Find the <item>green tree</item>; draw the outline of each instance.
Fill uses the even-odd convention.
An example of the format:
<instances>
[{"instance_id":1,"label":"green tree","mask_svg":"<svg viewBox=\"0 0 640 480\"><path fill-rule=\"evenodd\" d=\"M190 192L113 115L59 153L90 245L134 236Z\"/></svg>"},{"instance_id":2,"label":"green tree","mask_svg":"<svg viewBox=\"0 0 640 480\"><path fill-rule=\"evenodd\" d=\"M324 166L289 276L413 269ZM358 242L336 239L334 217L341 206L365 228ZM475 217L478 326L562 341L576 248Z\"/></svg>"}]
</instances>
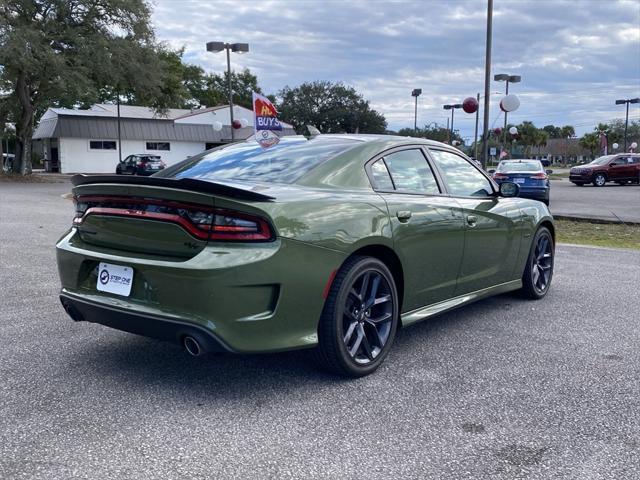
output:
<instances>
[{"instance_id":1,"label":"green tree","mask_svg":"<svg viewBox=\"0 0 640 480\"><path fill-rule=\"evenodd\" d=\"M582 136L579 141L580 146L590 151L593 157L599 149L600 145L599 138L599 134L595 132L591 133L587 133Z\"/></svg>"},{"instance_id":2,"label":"green tree","mask_svg":"<svg viewBox=\"0 0 640 480\"><path fill-rule=\"evenodd\" d=\"M282 120L293 124L298 133L306 133L306 125L312 125L324 133L384 133L386 129L386 121L383 115L372 109L367 101L353 88L340 83L333 83L326 81L316 81L304 83L294 88L287 86L278 93L279 105L279 110Z\"/></svg>"},{"instance_id":3,"label":"green tree","mask_svg":"<svg viewBox=\"0 0 640 480\"><path fill-rule=\"evenodd\" d=\"M436 123L432 123L421 128L419 126L416 131L412 128L404 128L398 131L398 135L430 139L431 140L442 142L448 142L451 140L459 141L462 146L464 142L458 131L454 130L452 139L450 139L450 130L447 128Z\"/></svg>"},{"instance_id":4,"label":"green tree","mask_svg":"<svg viewBox=\"0 0 640 480\"><path fill-rule=\"evenodd\" d=\"M548 134L549 138L561 138L561 131L560 127L557 127L553 125L547 125L542 128L542 130L543 130Z\"/></svg>"},{"instance_id":5,"label":"green tree","mask_svg":"<svg viewBox=\"0 0 640 480\"><path fill-rule=\"evenodd\" d=\"M166 48L155 41L150 23L150 10L146 0L3 0L0 5L0 85L11 84L11 95L15 100L13 115L16 122L16 156L17 170L23 174L31 173L31 144L35 120L50 106L85 106L101 99L115 99L118 94L127 99L135 98L136 102L162 110L178 101L185 94L177 68L170 68L175 60Z\"/></svg>"}]
</instances>

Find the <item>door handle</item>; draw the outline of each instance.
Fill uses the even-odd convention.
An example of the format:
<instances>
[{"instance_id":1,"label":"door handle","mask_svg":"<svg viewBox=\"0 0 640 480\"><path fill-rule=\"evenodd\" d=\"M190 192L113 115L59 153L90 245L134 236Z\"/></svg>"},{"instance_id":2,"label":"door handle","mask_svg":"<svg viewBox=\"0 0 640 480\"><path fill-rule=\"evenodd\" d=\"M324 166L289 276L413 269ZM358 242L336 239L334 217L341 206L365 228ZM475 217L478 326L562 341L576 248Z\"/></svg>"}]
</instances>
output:
<instances>
[{"instance_id":1,"label":"door handle","mask_svg":"<svg viewBox=\"0 0 640 480\"><path fill-rule=\"evenodd\" d=\"M397 211L396 214L397 218L402 222L406 222L411 218L412 214L412 212L410 211Z\"/></svg>"},{"instance_id":2,"label":"door handle","mask_svg":"<svg viewBox=\"0 0 640 480\"><path fill-rule=\"evenodd\" d=\"M470 227L475 227L477 223L477 217L473 215L469 215L466 217L467 223Z\"/></svg>"}]
</instances>

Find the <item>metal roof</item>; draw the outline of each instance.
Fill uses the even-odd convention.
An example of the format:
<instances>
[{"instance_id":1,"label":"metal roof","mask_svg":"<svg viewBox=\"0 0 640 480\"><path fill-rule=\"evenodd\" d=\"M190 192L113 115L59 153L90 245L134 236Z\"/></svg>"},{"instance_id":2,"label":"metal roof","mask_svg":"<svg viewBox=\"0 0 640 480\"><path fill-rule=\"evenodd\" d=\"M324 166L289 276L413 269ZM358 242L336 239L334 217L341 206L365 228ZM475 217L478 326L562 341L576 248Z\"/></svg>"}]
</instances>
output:
<instances>
[{"instance_id":1,"label":"metal roof","mask_svg":"<svg viewBox=\"0 0 640 480\"><path fill-rule=\"evenodd\" d=\"M162 112L158 112L152 108L146 107L126 105L120 105L120 118L147 119L158 119L171 120L184 115L197 112L199 110L179 109L168 109ZM111 104L94 104L90 109L79 109L51 108L50 110L58 115L86 117L117 117L117 105Z\"/></svg>"},{"instance_id":2,"label":"metal roof","mask_svg":"<svg viewBox=\"0 0 640 480\"><path fill-rule=\"evenodd\" d=\"M152 140L206 142L221 142L225 139L231 139L230 127L226 126L220 131L215 131L210 125L194 124L177 124L172 121L164 120L123 119L121 121L121 139L126 140ZM114 118L86 118L59 116L56 118L52 118L41 121L34 135L34 139L48 138L118 139L118 125ZM252 128L247 127L239 131L237 136L245 138L254 133Z\"/></svg>"},{"instance_id":3,"label":"metal roof","mask_svg":"<svg viewBox=\"0 0 640 480\"><path fill-rule=\"evenodd\" d=\"M163 118L152 109L144 107L121 105L121 139L126 140L150 140L204 142L216 143L231 140L231 127L227 125L220 131L215 131L211 124L174 123L174 119L228 107L223 106L200 110L168 109ZM118 139L117 109L116 105L96 104L89 109L81 110L58 108L51 108L44 114L34 133L33 139L70 137L75 138L102 139ZM245 127L235 131L236 138L247 138L253 134L253 127ZM282 135L295 135L293 128L286 123Z\"/></svg>"},{"instance_id":4,"label":"metal roof","mask_svg":"<svg viewBox=\"0 0 640 480\"><path fill-rule=\"evenodd\" d=\"M122 118L121 123L121 139L126 140L146 140L204 142L217 143L231 140L231 126L225 126L219 131L215 131L211 125L175 123L171 120L151 120ZM34 133L33 139L57 138L118 139L118 125L115 118L101 118L81 117L58 115L59 116L42 120ZM240 138L247 138L253 134L253 127L245 127L235 131L235 137ZM293 129L285 129L282 134L287 135L295 134Z\"/></svg>"}]
</instances>

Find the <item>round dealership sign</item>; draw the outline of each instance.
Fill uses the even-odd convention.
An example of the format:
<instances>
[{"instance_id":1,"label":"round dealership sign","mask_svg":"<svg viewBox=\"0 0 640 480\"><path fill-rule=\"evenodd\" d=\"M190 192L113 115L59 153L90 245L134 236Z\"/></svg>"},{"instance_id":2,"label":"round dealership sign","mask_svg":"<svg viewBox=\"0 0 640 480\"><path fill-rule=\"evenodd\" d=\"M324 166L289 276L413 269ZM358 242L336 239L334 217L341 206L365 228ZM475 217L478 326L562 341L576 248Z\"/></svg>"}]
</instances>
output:
<instances>
[{"instance_id":1,"label":"round dealership sign","mask_svg":"<svg viewBox=\"0 0 640 480\"><path fill-rule=\"evenodd\" d=\"M462 107L465 112L469 114L475 113L478 109L479 106L477 101L476 98L472 97L466 97L462 103Z\"/></svg>"},{"instance_id":2,"label":"round dealership sign","mask_svg":"<svg viewBox=\"0 0 640 480\"><path fill-rule=\"evenodd\" d=\"M500 107L503 112L511 112L517 110L520 105L520 101L516 95L510 95L505 96L500 103Z\"/></svg>"}]
</instances>

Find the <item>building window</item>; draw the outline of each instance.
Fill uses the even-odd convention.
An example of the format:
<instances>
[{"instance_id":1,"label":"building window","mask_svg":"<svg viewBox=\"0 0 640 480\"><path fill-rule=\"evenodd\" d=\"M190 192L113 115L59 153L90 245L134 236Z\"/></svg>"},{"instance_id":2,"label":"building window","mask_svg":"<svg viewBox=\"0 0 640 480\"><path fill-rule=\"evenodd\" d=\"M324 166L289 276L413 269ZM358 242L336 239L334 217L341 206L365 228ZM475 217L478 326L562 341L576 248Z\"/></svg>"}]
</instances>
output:
<instances>
[{"instance_id":1,"label":"building window","mask_svg":"<svg viewBox=\"0 0 640 480\"><path fill-rule=\"evenodd\" d=\"M89 148L92 150L117 150L116 143L116 141L101 141L103 140L97 141L93 140L89 142Z\"/></svg>"},{"instance_id":2,"label":"building window","mask_svg":"<svg viewBox=\"0 0 640 480\"><path fill-rule=\"evenodd\" d=\"M168 151L170 151L170 142L146 142L146 150Z\"/></svg>"}]
</instances>

